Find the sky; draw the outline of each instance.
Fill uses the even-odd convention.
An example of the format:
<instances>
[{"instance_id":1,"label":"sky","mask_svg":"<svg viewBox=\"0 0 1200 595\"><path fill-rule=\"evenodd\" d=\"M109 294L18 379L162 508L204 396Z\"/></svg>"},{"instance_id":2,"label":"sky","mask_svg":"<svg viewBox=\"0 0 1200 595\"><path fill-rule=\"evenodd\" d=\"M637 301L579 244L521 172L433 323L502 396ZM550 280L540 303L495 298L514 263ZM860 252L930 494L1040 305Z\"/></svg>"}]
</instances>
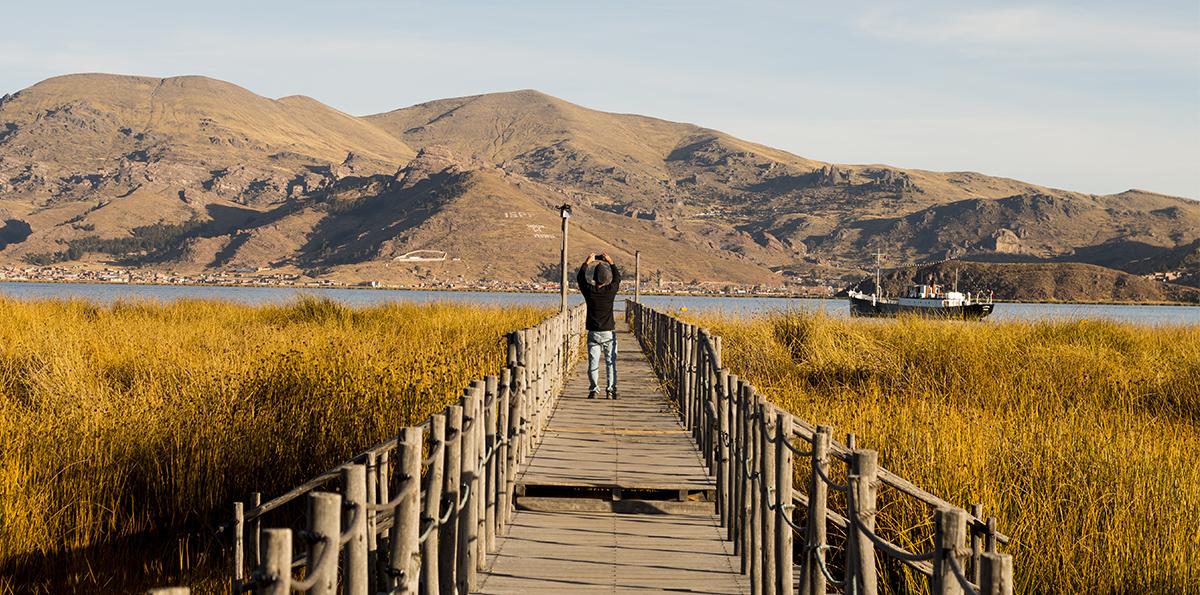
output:
<instances>
[{"instance_id":1,"label":"sky","mask_svg":"<svg viewBox=\"0 0 1200 595\"><path fill-rule=\"evenodd\" d=\"M350 114L367 115L440 98L531 87L587 107L694 123L822 161L883 164L944 171L971 170L1071 190L1109 195L1132 187L1200 199L1200 4L1197 0L993 2L950 0L808 2L606 1L492 2L308 1L76 2L0 0L0 20L8 23L0 40L0 94L17 91L51 76L79 72L106 72L155 76L199 74L233 82L264 96L308 95Z\"/></svg>"}]
</instances>

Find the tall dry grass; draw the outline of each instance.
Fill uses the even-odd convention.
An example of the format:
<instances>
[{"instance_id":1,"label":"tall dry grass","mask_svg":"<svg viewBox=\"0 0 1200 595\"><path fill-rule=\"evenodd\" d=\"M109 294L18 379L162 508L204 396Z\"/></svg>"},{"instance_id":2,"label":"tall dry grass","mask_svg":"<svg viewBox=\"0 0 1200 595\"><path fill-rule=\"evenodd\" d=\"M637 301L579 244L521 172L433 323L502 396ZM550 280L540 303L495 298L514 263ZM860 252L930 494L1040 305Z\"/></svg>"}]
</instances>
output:
<instances>
[{"instance_id":1,"label":"tall dry grass","mask_svg":"<svg viewBox=\"0 0 1200 595\"><path fill-rule=\"evenodd\" d=\"M123 592L176 580L190 581L210 570L216 554L212 525L228 516L232 502L255 490L274 495L444 407L471 378L494 372L504 363L503 333L533 324L546 313L534 308L492 308L451 305L389 305L355 310L326 300L304 299L290 305L255 307L216 302L120 303L107 307L84 302L23 302L0 299L0 592Z\"/></svg>"},{"instance_id":2,"label":"tall dry grass","mask_svg":"<svg viewBox=\"0 0 1200 595\"><path fill-rule=\"evenodd\" d=\"M1011 536L1020 593L1200 593L1200 348L1200 327L1154 328L1100 321L971 323L921 320L859 320L790 313L751 320L714 316L697 320L724 338L725 365L760 388L773 401L812 423L831 424L838 433L856 432L861 447L879 450L882 465L959 505L978 502L999 518L1000 529ZM881 532L921 552L929 549L930 511L885 490L881 496ZM920 579L891 567L891 581L902 590L922 590Z\"/></svg>"}]
</instances>

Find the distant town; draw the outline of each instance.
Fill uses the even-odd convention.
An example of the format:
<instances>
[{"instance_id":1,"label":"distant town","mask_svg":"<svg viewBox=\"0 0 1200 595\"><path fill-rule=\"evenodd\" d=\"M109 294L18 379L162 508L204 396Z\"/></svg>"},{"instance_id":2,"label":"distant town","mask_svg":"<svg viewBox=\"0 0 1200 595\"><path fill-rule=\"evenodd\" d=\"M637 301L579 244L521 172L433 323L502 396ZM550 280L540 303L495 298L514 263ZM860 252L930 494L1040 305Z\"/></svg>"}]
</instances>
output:
<instances>
[{"instance_id":1,"label":"distant town","mask_svg":"<svg viewBox=\"0 0 1200 595\"><path fill-rule=\"evenodd\" d=\"M517 292L550 292L559 290L559 283L546 281L519 282L450 280L425 280L402 284L368 280L353 282L311 277L302 274L267 270L219 271L187 274L169 271L128 269L111 267L97 268L80 268L61 266L1 266L0 282L103 283L107 284L194 285L265 287L357 288ZM742 285L719 282L688 283L669 281L643 281L642 290L648 293L691 295L723 295L801 297L833 297L840 286L838 281L805 279L803 283L791 280L782 285ZM631 280L626 280L626 292L633 290Z\"/></svg>"}]
</instances>

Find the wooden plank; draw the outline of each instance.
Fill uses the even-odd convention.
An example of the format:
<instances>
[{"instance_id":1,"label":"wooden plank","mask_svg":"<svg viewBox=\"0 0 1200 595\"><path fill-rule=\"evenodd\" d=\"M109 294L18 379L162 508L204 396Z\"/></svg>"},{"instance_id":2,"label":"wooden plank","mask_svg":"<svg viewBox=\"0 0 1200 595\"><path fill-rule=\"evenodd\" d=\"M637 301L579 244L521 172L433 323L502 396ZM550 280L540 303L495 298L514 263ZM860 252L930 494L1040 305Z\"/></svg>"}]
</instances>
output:
<instances>
[{"instance_id":1,"label":"wooden plank","mask_svg":"<svg viewBox=\"0 0 1200 595\"><path fill-rule=\"evenodd\" d=\"M747 593L748 585L738 570L739 562L724 536L714 504L647 502L648 506L592 501L550 512L519 509L514 516L507 535L497 539L497 547L482 578L478 593L606 593L636 591L702 591L708 593ZM620 400L587 399L586 363L579 365L571 375L544 430L542 440L518 475L517 484L528 490L539 487L607 488L632 498L640 490L672 490L682 493L711 492L717 488L689 432L685 429L632 335L620 325L618 336ZM635 511L625 515L613 510Z\"/></svg>"}]
</instances>

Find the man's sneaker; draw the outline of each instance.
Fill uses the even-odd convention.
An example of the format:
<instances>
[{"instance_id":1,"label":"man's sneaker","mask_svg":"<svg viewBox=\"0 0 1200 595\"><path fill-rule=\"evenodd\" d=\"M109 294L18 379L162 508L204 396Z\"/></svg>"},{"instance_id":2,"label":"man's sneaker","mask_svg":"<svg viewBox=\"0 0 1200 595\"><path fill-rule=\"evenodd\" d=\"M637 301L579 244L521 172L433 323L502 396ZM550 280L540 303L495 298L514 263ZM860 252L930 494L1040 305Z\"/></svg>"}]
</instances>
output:
<instances>
[{"instance_id":1,"label":"man's sneaker","mask_svg":"<svg viewBox=\"0 0 1200 595\"><path fill-rule=\"evenodd\" d=\"M590 399L595 399L596 397L597 392L595 391L590 391L587 398Z\"/></svg>"},{"instance_id":2,"label":"man's sneaker","mask_svg":"<svg viewBox=\"0 0 1200 595\"><path fill-rule=\"evenodd\" d=\"M612 390L613 391L606 391L606 397L613 400L617 400L618 399L618 395L616 391Z\"/></svg>"}]
</instances>

